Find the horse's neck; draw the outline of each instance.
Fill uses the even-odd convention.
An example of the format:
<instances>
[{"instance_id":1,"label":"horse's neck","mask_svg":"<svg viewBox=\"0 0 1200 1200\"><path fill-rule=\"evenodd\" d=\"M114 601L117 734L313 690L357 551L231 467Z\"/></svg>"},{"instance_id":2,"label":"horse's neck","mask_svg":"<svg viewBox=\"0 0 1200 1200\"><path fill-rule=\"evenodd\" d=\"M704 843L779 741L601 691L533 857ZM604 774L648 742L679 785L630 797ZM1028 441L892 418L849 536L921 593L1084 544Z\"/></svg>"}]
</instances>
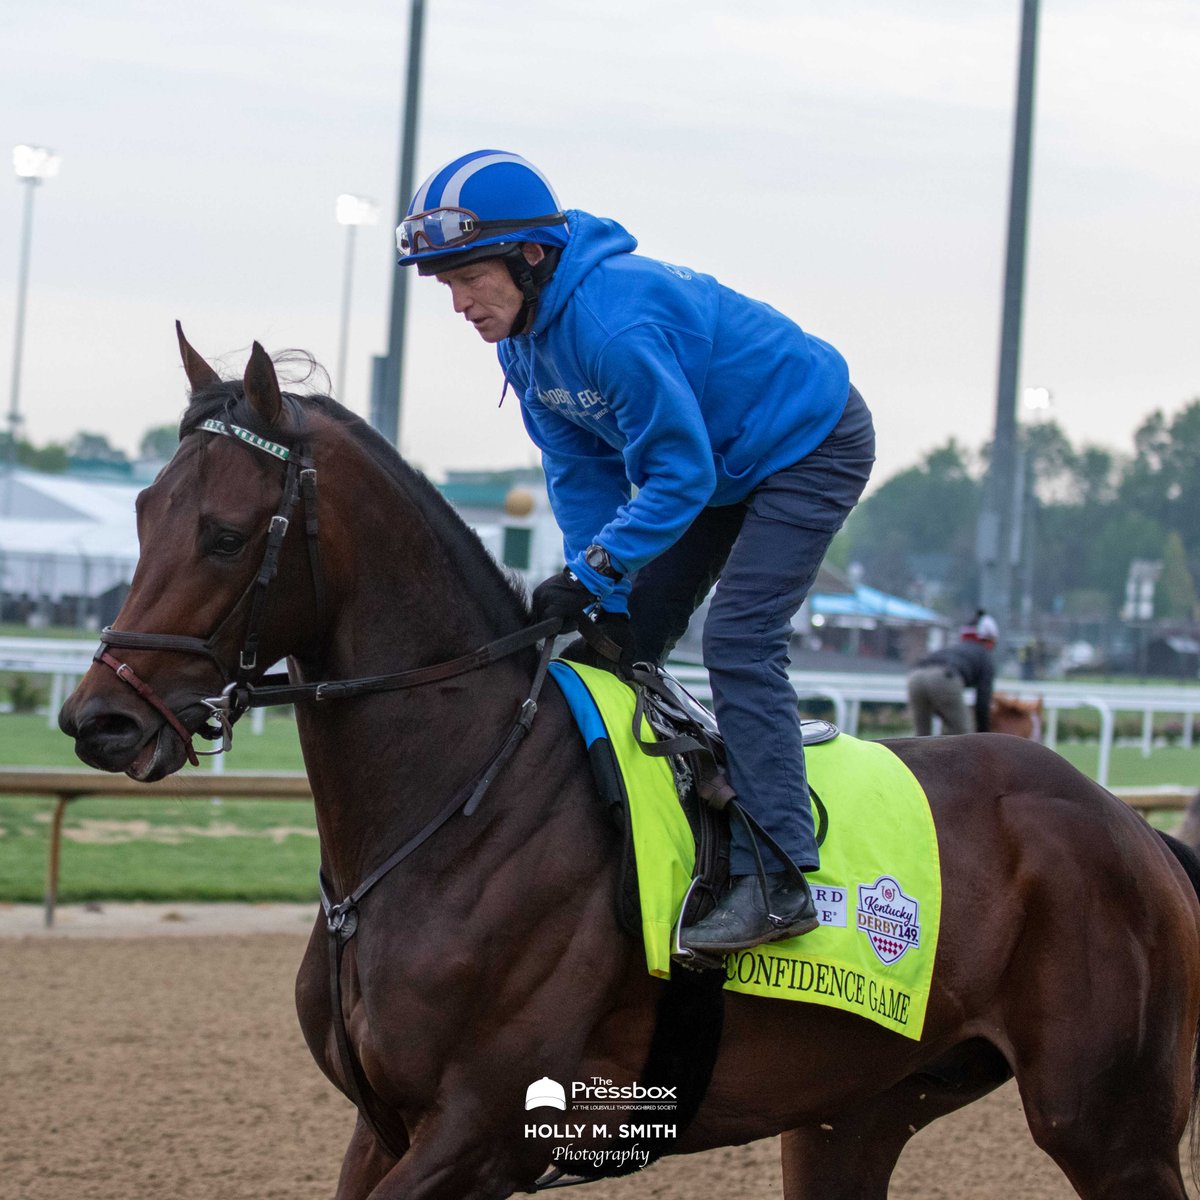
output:
<instances>
[{"instance_id":1,"label":"horse's neck","mask_svg":"<svg viewBox=\"0 0 1200 1200\"><path fill-rule=\"evenodd\" d=\"M302 707L298 712L302 745L314 795L326 869L339 887L350 888L380 859L415 833L486 766L515 719L530 682L526 656L517 656L448 681L357 699ZM363 552L356 561L352 586L342 598L321 651L320 662L299 662L305 678L355 678L401 671L465 655L505 633L462 596L471 592L426 526L414 527L399 554L382 552L396 529L361 529Z\"/></svg>"}]
</instances>

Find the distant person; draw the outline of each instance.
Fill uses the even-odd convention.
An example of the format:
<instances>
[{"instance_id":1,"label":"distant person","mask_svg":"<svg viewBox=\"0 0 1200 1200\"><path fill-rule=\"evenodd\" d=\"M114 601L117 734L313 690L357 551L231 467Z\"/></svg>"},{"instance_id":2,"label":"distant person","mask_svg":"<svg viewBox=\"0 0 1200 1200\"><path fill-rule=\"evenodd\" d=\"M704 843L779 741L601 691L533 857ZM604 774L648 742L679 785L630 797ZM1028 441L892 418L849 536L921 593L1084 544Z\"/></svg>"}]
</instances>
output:
<instances>
[{"instance_id":1,"label":"distant person","mask_svg":"<svg viewBox=\"0 0 1200 1200\"><path fill-rule=\"evenodd\" d=\"M744 809L768 832L794 866L764 845L768 903L759 886L754 846L739 821L732 821L731 886L710 915L683 932L683 945L692 951L722 953L806 933L818 925L813 900L800 872L818 868L796 699L786 673L792 618L808 593L829 543L861 495L874 459L873 421L840 353L768 305L741 295L703 273L636 254L637 242L620 224L576 209L563 211L546 178L523 157L481 149L446 163L419 188L397 233L400 262L444 284L454 309L498 352L506 383L518 398L527 432L541 451L550 501L564 540L565 567L532 592L533 618L559 617L571 629L589 612L627 659L662 662L717 579L704 631L704 661L710 673L716 717L726 742L730 780ZM793 236L786 213L752 232L737 218L712 226L721 243L766 256L777 239Z\"/></svg>"},{"instance_id":2,"label":"distant person","mask_svg":"<svg viewBox=\"0 0 1200 1200\"><path fill-rule=\"evenodd\" d=\"M941 719L944 734L958 734L970 731L964 693L969 686L975 689L975 731L989 733L994 672L994 650L998 637L998 628L994 619L981 609L973 622L962 630L960 643L937 650L923 658L909 674L907 682L909 703L917 736L930 736L934 714Z\"/></svg>"}]
</instances>

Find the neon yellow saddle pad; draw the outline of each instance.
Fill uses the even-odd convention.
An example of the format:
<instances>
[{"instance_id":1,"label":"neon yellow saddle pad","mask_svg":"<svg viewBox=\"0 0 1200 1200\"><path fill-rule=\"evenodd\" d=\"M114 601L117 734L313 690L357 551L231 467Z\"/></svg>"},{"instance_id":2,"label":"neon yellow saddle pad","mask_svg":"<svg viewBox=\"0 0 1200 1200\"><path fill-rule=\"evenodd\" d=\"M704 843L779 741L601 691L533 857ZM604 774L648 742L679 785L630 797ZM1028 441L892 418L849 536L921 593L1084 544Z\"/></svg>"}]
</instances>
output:
<instances>
[{"instance_id":1,"label":"neon yellow saddle pad","mask_svg":"<svg viewBox=\"0 0 1200 1200\"><path fill-rule=\"evenodd\" d=\"M827 818L819 871L807 874L822 925L808 935L725 956L728 990L825 1005L851 1012L912 1039L921 1037L937 946L941 906L941 879L937 839L928 803L919 783L899 758L884 746L840 734L831 741L805 748L809 787L819 799L813 819L820 830L822 806ZM671 934L694 869L694 842L666 759L644 755L632 735L634 691L611 673L557 660L551 667L588 742L607 736L629 798L647 968L652 975L669 977ZM644 725L643 739L653 735Z\"/></svg>"}]
</instances>

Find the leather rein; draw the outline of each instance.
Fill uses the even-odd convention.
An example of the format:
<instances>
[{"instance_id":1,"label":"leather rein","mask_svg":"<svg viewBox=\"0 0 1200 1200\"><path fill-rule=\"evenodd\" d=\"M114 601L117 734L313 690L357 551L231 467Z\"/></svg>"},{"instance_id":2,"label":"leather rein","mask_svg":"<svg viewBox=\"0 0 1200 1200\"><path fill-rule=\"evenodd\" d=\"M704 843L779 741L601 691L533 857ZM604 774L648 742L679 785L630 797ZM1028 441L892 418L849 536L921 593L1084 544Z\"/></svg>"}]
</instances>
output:
<instances>
[{"instance_id":1,"label":"leather rein","mask_svg":"<svg viewBox=\"0 0 1200 1200\"><path fill-rule=\"evenodd\" d=\"M191 765L198 765L197 754L217 754L232 748L232 725L250 708L349 698L422 686L476 671L537 643L543 644L532 685L511 728L481 772L462 786L426 825L391 854L339 903L332 900L329 881L319 873L320 895L329 934L330 993L335 1039L346 1091L381 1146L398 1159L405 1147L386 1131L388 1122L379 1116L380 1104L350 1043L342 1004L341 967L345 946L358 930L358 904L383 878L426 841L458 811L469 818L531 727L561 621L555 617L515 631L456 659L391 674L299 684L285 682L287 675L267 675L257 684L251 682L256 671L261 630L269 587L274 580L295 504L303 503L313 588L319 615L324 611L324 590L317 533L316 474L303 435L292 448L275 443L231 422L211 419L199 423L200 430L238 439L287 463L280 505L271 519L262 561L253 581L208 638L104 629L94 660L105 665L161 715L183 742ZM124 662L109 652L109 647L203 655L210 659L224 677L228 673L215 648L230 623L248 603L250 614L236 672L219 696L203 699L210 714L196 734L223 744L213 751L198 751L178 714Z\"/></svg>"}]
</instances>

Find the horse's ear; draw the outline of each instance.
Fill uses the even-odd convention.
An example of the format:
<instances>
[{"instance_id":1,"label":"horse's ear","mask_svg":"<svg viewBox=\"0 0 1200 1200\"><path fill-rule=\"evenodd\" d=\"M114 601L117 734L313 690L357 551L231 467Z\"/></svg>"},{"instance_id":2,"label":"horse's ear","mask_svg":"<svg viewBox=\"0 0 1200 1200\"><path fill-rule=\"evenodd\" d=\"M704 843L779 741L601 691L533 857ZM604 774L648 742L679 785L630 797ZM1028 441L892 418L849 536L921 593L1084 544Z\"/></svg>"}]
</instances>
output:
<instances>
[{"instance_id":1,"label":"horse's ear","mask_svg":"<svg viewBox=\"0 0 1200 1200\"><path fill-rule=\"evenodd\" d=\"M277 376L271 358L259 343L255 340L244 376L244 393L247 399L268 425L274 424L280 414L282 402Z\"/></svg>"},{"instance_id":2,"label":"horse's ear","mask_svg":"<svg viewBox=\"0 0 1200 1200\"><path fill-rule=\"evenodd\" d=\"M177 335L183 364L192 392L196 392L212 386L220 384L221 380L215 371L188 343L182 329L181 324L177 319L176 324Z\"/></svg>"}]
</instances>

